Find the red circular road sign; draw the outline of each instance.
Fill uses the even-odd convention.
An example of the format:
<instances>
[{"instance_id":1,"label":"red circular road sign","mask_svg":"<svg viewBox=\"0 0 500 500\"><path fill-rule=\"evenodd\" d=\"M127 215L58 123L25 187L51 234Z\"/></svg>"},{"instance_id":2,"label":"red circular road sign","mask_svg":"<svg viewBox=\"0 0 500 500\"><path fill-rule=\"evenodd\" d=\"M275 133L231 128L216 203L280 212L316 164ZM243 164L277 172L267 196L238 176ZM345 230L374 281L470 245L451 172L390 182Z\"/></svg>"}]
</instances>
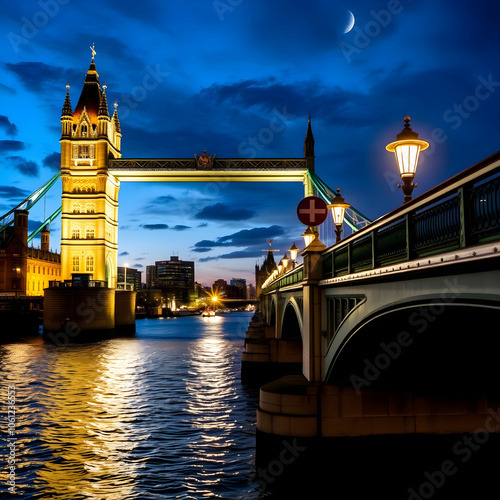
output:
<instances>
[{"instance_id":1,"label":"red circular road sign","mask_svg":"<svg viewBox=\"0 0 500 500\"><path fill-rule=\"evenodd\" d=\"M302 223L308 226L315 226L324 222L328 214L328 209L326 203L320 198L312 196L302 199L299 203L297 209L297 216Z\"/></svg>"}]
</instances>

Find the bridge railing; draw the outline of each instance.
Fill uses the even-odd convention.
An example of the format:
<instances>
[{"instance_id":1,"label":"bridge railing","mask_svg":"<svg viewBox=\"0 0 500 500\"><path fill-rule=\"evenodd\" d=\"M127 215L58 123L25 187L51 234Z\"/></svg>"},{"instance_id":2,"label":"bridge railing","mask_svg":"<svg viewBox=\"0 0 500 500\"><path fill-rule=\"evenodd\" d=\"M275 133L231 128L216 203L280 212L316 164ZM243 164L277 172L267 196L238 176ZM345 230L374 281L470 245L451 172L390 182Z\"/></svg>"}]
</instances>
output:
<instances>
[{"instance_id":1,"label":"bridge railing","mask_svg":"<svg viewBox=\"0 0 500 500\"><path fill-rule=\"evenodd\" d=\"M303 268L303 264L298 264L294 269L283 275L277 278L273 281L266 285L263 285L262 289L262 293L267 293L271 292L276 289L280 289L289 286L299 283L304 279Z\"/></svg>"},{"instance_id":2,"label":"bridge railing","mask_svg":"<svg viewBox=\"0 0 500 500\"><path fill-rule=\"evenodd\" d=\"M455 249L464 248L500 238L500 152L465 171L383 217L325 251L323 255L323 271L324 279L365 271Z\"/></svg>"}]
</instances>

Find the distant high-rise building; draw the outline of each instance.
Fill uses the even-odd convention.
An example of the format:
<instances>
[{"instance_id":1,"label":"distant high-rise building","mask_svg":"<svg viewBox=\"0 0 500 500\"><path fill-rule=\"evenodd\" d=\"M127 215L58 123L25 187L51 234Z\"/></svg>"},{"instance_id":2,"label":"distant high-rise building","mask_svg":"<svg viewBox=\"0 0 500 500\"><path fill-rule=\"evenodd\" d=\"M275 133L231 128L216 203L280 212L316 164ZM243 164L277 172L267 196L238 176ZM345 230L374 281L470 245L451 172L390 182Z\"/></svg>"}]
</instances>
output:
<instances>
[{"instance_id":1,"label":"distant high-rise building","mask_svg":"<svg viewBox=\"0 0 500 500\"><path fill-rule=\"evenodd\" d=\"M155 288L157 287L157 283L156 266L154 265L148 265L150 266L146 266L146 288Z\"/></svg>"},{"instance_id":2,"label":"distant high-rise building","mask_svg":"<svg viewBox=\"0 0 500 500\"><path fill-rule=\"evenodd\" d=\"M120 288L126 283L128 285L127 289L131 288L135 291L140 291L141 287L141 280L142 272L135 268L123 267L117 267L117 287Z\"/></svg>"},{"instance_id":3,"label":"distant high-rise building","mask_svg":"<svg viewBox=\"0 0 500 500\"><path fill-rule=\"evenodd\" d=\"M156 281L156 287L161 289L175 298L177 303L189 303L194 294L195 287L194 272L194 261L180 261L178 256L171 256L169 261L158 261L155 263Z\"/></svg>"},{"instance_id":4,"label":"distant high-rise building","mask_svg":"<svg viewBox=\"0 0 500 500\"><path fill-rule=\"evenodd\" d=\"M246 279L240 278L232 278L230 281L230 285L235 286L240 289L241 293L241 298L248 298L247 290Z\"/></svg>"}]
</instances>

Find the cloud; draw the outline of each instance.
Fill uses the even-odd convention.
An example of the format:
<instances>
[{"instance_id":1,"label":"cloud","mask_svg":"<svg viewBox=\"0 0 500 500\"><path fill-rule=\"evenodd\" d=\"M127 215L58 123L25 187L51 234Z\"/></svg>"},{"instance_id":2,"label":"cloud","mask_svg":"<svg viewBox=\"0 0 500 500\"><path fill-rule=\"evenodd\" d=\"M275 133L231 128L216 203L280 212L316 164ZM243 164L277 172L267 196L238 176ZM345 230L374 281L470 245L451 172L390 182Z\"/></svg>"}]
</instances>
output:
<instances>
[{"instance_id":1,"label":"cloud","mask_svg":"<svg viewBox=\"0 0 500 500\"><path fill-rule=\"evenodd\" d=\"M204 253L208 252L212 250L212 248L208 247L197 247L192 249L192 251L199 253Z\"/></svg>"},{"instance_id":2,"label":"cloud","mask_svg":"<svg viewBox=\"0 0 500 500\"><path fill-rule=\"evenodd\" d=\"M25 146L23 142L15 140L0 140L0 152L13 151L17 151L25 149Z\"/></svg>"},{"instance_id":3,"label":"cloud","mask_svg":"<svg viewBox=\"0 0 500 500\"><path fill-rule=\"evenodd\" d=\"M6 199L13 200L24 199L28 197L31 193L29 191L18 188L14 186L0 186L0 197Z\"/></svg>"},{"instance_id":4,"label":"cloud","mask_svg":"<svg viewBox=\"0 0 500 500\"><path fill-rule=\"evenodd\" d=\"M283 235L285 231L283 227L275 225L267 227L260 227L242 230L232 234L220 237L215 240L202 240L194 244L193 251L197 251L198 248L226 247L251 246L268 239Z\"/></svg>"},{"instance_id":5,"label":"cloud","mask_svg":"<svg viewBox=\"0 0 500 500\"><path fill-rule=\"evenodd\" d=\"M129 255L129 252L125 251L121 253L120 252L119 256L125 256Z\"/></svg>"},{"instance_id":6,"label":"cloud","mask_svg":"<svg viewBox=\"0 0 500 500\"><path fill-rule=\"evenodd\" d=\"M170 195L163 195L155 198L149 201L147 205L141 210L146 213L152 210L157 211L167 205L177 200L175 197Z\"/></svg>"},{"instance_id":7,"label":"cloud","mask_svg":"<svg viewBox=\"0 0 500 500\"><path fill-rule=\"evenodd\" d=\"M8 118L9 117L3 116L5 115L0 115L0 129L4 130L6 134L12 137L17 135L18 131L17 127L13 122L12 124Z\"/></svg>"},{"instance_id":8,"label":"cloud","mask_svg":"<svg viewBox=\"0 0 500 500\"><path fill-rule=\"evenodd\" d=\"M52 170L57 171L60 169L61 161L61 157L60 152L54 152L47 156L42 160L42 166L47 167Z\"/></svg>"},{"instance_id":9,"label":"cloud","mask_svg":"<svg viewBox=\"0 0 500 500\"><path fill-rule=\"evenodd\" d=\"M139 268L143 268L144 266L141 264L135 264L131 267Z\"/></svg>"},{"instance_id":10,"label":"cloud","mask_svg":"<svg viewBox=\"0 0 500 500\"><path fill-rule=\"evenodd\" d=\"M162 224L160 223L158 224L143 224L141 227L148 230L162 230L167 229L170 227L166 224Z\"/></svg>"},{"instance_id":11,"label":"cloud","mask_svg":"<svg viewBox=\"0 0 500 500\"><path fill-rule=\"evenodd\" d=\"M39 166L35 162L27 160L25 158L18 156L9 156L5 158L14 168L26 176L35 177L39 174Z\"/></svg>"},{"instance_id":12,"label":"cloud","mask_svg":"<svg viewBox=\"0 0 500 500\"><path fill-rule=\"evenodd\" d=\"M77 81L81 80L81 72L77 73L57 66L50 65L40 62L30 62L26 61L15 63L6 63L5 67L20 78L24 86L29 90L33 92L39 92L47 89L51 84L68 81Z\"/></svg>"},{"instance_id":13,"label":"cloud","mask_svg":"<svg viewBox=\"0 0 500 500\"><path fill-rule=\"evenodd\" d=\"M183 231L191 228L190 226L182 225L177 225L171 228L172 229L178 231Z\"/></svg>"},{"instance_id":14,"label":"cloud","mask_svg":"<svg viewBox=\"0 0 500 500\"><path fill-rule=\"evenodd\" d=\"M255 212L251 210L237 208L233 208L223 203L217 203L214 205L207 206L193 216L193 218L198 219L229 221L246 220L254 216Z\"/></svg>"},{"instance_id":15,"label":"cloud","mask_svg":"<svg viewBox=\"0 0 500 500\"><path fill-rule=\"evenodd\" d=\"M249 258L257 258L262 256L262 252L256 249L250 249L246 250L241 250L228 253L216 256L210 257L206 257L199 259L199 262L206 262L214 260L225 259Z\"/></svg>"},{"instance_id":16,"label":"cloud","mask_svg":"<svg viewBox=\"0 0 500 500\"><path fill-rule=\"evenodd\" d=\"M38 229L43 223L43 221L28 219L28 229L29 233L30 233Z\"/></svg>"}]
</instances>

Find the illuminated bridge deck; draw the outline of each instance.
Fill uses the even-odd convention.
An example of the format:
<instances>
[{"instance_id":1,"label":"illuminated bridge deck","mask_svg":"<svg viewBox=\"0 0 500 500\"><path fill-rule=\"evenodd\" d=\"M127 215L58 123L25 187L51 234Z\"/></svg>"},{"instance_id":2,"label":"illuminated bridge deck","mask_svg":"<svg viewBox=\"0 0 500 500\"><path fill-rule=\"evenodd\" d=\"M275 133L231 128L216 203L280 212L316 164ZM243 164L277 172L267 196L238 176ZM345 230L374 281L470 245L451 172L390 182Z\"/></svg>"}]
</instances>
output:
<instances>
[{"instance_id":1,"label":"illuminated bridge deck","mask_svg":"<svg viewBox=\"0 0 500 500\"><path fill-rule=\"evenodd\" d=\"M230 181L249 182L303 182L307 173L306 159L302 158L276 159L214 159L212 165L206 168L198 167L196 158L190 159L115 159L110 161L108 171L120 181L143 181L159 182L163 181L178 182L196 181L203 182L226 182Z\"/></svg>"}]
</instances>

